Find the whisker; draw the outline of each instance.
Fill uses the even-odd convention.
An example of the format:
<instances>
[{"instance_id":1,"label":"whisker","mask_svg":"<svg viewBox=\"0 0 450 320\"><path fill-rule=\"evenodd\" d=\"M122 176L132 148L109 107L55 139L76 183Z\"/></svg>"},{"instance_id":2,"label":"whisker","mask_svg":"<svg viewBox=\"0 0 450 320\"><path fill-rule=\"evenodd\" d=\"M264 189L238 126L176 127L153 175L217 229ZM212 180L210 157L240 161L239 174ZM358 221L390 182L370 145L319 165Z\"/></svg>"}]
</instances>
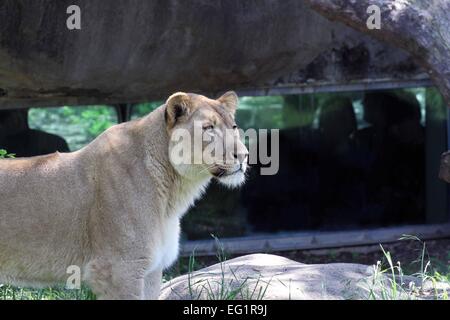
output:
<instances>
[{"instance_id":1,"label":"whisker","mask_svg":"<svg viewBox=\"0 0 450 320\"><path fill-rule=\"evenodd\" d=\"M206 172L207 171L215 167L215 164L211 164L213 165L209 165L201 170L200 173Z\"/></svg>"}]
</instances>

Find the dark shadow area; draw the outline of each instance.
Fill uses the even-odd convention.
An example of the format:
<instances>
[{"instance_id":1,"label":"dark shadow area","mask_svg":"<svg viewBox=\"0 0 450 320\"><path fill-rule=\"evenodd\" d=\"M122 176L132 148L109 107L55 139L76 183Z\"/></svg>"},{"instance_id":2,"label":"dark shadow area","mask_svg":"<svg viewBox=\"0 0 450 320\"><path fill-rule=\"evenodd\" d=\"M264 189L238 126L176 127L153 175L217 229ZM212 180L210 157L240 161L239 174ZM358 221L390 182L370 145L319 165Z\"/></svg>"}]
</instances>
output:
<instances>
[{"instance_id":1,"label":"dark shadow area","mask_svg":"<svg viewBox=\"0 0 450 320\"><path fill-rule=\"evenodd\" d=\"M364 118L372 126L357 132L355 137L359 148L363 150L368 155L366 179L367 193L366 217L368 223L376 223L377 221L383 225L397 224L405 222L414 223L425 223L425 147L424 143L425 135L424 129L420 123L420 109L418 101L413 95L405 93L401 96L386 92L373 92L365 95L364 104Z\"/></svg>"},{"instance_id":2,"label":"dark shadow area","mask_svg":"<svg viewBox=\"0 0 450 320\"><path fill-rule=\"evenodd\" d=\"M240 191L229 191L215 185L208 190L205 196L184 220L186 236L190 239L210 238L211 233L224 237L287 231L347 230L365 227L369 228L426 223L425 196L425 129L421 123L421 107L415 95L404 90L368 92L355 98L351 95L326 95L313 100L298 96L283 96L279 148L280 164L278 173L273 176L262 176L260 172L261 164L252 165L248 181ZM202 231L205 224L199 223L206 215L206 211L212 220ZM359 103L359 117L354 113Z\"/></svg>"},{"instance_id":3,"label":"dark shadow area","mask_svg":"<svg viewBox=\"0 0 450 320\"><path fill-rule=\"evenodd\" d=\"M14 154L18 157L29 157L50 154L57 151L62 152L70 152L67 142L62 137L42 131L30 129L28 123L28 109L20 109L18 110L0 110L0 148L6 150L10 153Z\"/></svg>"}]
</instances>

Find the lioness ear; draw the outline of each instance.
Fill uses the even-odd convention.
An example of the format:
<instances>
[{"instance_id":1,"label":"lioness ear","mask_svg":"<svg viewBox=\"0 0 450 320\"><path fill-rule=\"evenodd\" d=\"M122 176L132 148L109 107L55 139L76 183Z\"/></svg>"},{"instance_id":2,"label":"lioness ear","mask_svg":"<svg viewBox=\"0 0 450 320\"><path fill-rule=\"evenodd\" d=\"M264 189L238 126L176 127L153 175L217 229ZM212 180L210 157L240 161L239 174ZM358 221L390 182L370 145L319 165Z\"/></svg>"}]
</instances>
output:
<instances>
[{"instance_id":1,"label":"lioness ear","mask_svg":"<svg viewBox=\"0 0 450 320\"><path fill-rule=\"evenodd\" d=\"M182 92L178 92L169 97L166 103L165 118L166 123L168 128L172 128L177 122L181 118L189 113L191 106L191 102L190 98L186 93Z\"/></svg>"},{"instance_id":2,"label":"lioness ear","mask_svg":"<svg viewBox=\"0 0 450 320\"><path fill-rule=\"evenodd\" d=\"M224 106L227 110L233 114L235 114L236 110L238 106L238 102L239 102L237 94L233 91L228 91L218 99Z\"/></svg>"}]
</instances>

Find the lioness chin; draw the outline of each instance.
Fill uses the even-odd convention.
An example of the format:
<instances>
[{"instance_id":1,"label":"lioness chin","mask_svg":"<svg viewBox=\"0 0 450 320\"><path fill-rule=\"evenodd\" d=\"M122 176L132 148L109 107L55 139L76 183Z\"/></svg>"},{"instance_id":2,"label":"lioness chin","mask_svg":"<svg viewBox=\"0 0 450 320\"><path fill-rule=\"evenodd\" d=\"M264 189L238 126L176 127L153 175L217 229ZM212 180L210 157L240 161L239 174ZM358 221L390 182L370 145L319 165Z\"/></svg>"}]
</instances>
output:
<instances>
[{"instance_id":1,"label":"lioness chin","mask_svg":"<svg viewBox=\"0 0 450 320\"><path fill-rule=\"evenodd\" d=\"M67 269L71 266L80 266L82 273L82 279L100 299L158 299L163 271L177 259L181 217L202 193L212 178L232 187L244 183L248 151L240 140L234 119L238 98L234 92L228 92L216 101L196 94L176 93L169 98L166 103L144 118L111 127L86 147L76 152L20 159L0 160L0 283L24 286L42 287L65 282L68 276ZM222 154L209 155L211 162L175 163L170 153L179 144L172 137L178 128L193 133L198 128L209 135L214 144L225 146ZM200 143L203 155L207 156L205 143Z\"/></svg>"}]
</instances>

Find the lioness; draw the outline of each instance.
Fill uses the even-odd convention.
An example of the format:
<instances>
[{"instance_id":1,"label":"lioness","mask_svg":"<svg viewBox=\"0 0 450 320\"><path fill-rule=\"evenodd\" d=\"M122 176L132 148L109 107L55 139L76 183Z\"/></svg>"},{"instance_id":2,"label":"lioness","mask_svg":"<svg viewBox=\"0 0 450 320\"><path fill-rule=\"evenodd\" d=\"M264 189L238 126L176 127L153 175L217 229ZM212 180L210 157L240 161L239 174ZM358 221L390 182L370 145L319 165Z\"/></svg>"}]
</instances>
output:
<instances>
[{"instance_id":1,"label":"lioness","mask_svg":"<svg viewBox=\"0 0 450 320\"><path fill-rule=\"evenodd\" d=\"M177 93L171 96L166 103L144 118L111 127L90 144L77 152L11 160L0 160L0 282L23 286L49 286L68 279L67 268L74 265L81 268L84 281L100 299L158 299L163 269L171 265L177 259L180 228L179 221L188 208L202 193L212 178L231 187L244 183L247 165L248 151L240 140L234 117L238 102L237 94L229 92L216 100L193 94ZM216 160L214 165L175 163L170 155L177 142L170 138L178 128L193 132L196 127L211 137L215 144L225 144L223 154L215 154ZM201 143L204 153L205 143Z\"/></svg>"}]
</instances>

